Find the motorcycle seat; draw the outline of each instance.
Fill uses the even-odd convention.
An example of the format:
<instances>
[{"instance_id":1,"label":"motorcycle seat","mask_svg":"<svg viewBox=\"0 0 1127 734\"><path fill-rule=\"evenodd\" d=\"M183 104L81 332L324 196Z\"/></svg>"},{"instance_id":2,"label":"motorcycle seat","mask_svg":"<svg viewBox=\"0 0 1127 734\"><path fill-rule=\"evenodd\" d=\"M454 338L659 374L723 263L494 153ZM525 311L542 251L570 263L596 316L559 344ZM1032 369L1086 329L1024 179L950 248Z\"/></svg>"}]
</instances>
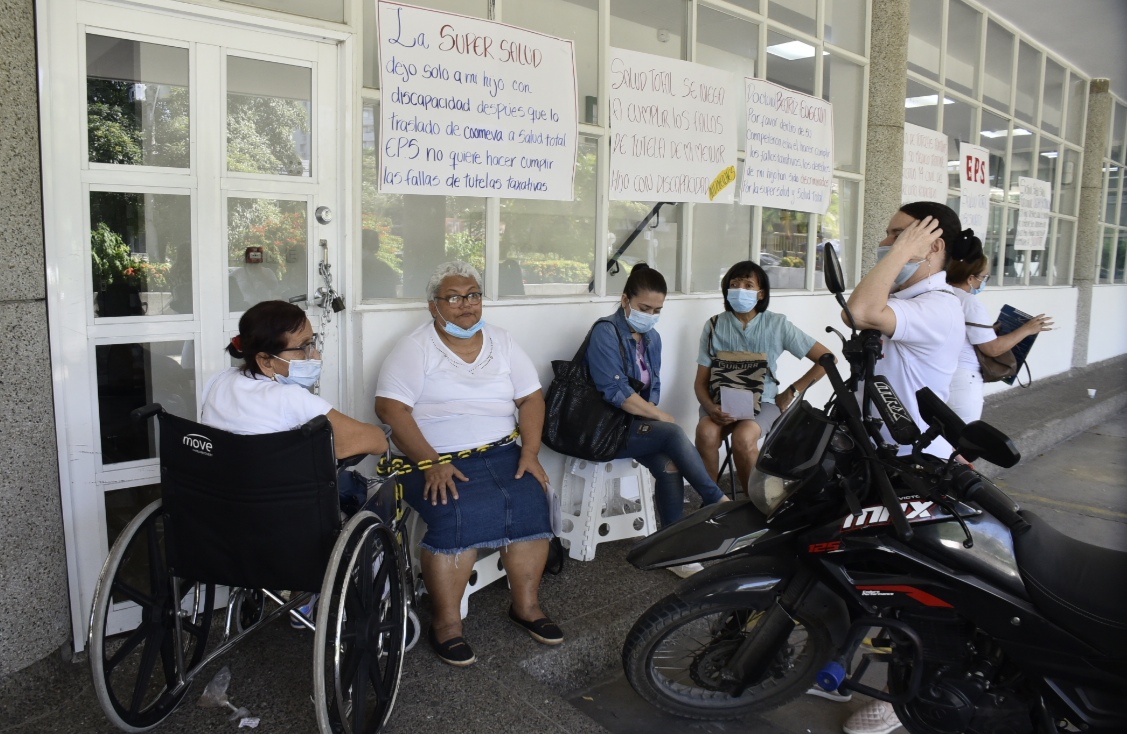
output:
<instances>
[{"instance_id":1,"label":"motorcycle seat","mask_svg":"<svg viewBox=\"0 0 1127 734\"><path fill-rule=\"evenodd\" d=\"M1109 652L1115 658L1127 656L1127 584L1122 583L1127 576L1127 552L1092 545L1065 535L1033 513L1024 510L1020 513L1032 528L1014 537L1014 547L1019 569L1031 600L1047 618L1098 649Z\"/></svg>"}]
</instances>

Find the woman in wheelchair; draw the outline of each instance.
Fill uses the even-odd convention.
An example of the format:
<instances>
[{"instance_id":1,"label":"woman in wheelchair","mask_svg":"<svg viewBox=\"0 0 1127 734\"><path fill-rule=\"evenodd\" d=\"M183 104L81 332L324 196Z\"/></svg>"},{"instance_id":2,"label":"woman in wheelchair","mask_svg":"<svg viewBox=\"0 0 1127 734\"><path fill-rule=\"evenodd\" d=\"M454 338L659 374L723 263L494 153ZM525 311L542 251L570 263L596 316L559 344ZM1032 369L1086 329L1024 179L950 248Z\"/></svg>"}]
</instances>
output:
<instances>
[{"instance_id":1,"label":"woman in wheelchair","mask_svg":"<svg viewBox=\"0 0 1127 734\"><path fill-rule=\"evenodd\" d=\"M321 357L311 324L301 308L283 301L265 301L248 308L239 321L239 333L226 348L229 354L245 363L215 375L205 386L202 419L203 423L237 434L262 434L292 430L323 414L332 426L335 452L338 459L367 454L383 454L388 448L387 438L380 427L353 419L334 409L331 404L309 391L320 376ZM341 470L338 484L342 509L351 515L364 503L367 483L352 472Z\"/></svg>"},{"instance_id":2,"label":"woman in wheelchair","mask_svg":"<svg viewBox=\"0 0 1127 734\"><path fill-rule=\"evenodd\" d=\"M400 341L383 364L376 391L376 411L381 421L391 425L395 448L407 458L392 463L402 477L404 497L428 525L421 546L422 573L435 610L428 638L441 660L456 667L470 665L477 659L462 635L460 606L479 548L499 548L514 598L508 617L541 644L554 645L563 642L562 630L544 615L539 603L539 587L552 535L546 496L547 477L538 460L545 407L537 373L530 359L506 331L482 321L481 276L470 264L456 261L440 265L427 284L428 307L433 318ZM521 444L514 443L518 422Z\"/></svg>"}]
</instances>

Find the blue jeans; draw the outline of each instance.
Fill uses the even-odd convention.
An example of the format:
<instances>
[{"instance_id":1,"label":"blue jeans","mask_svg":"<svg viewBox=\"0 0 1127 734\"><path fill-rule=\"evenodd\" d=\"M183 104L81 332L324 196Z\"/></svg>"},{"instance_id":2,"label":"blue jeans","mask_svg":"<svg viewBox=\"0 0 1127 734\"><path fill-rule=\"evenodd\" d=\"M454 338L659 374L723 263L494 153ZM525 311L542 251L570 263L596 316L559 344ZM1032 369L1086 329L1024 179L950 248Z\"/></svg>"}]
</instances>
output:
<instances>
[{"instance_id":1,"label":"blue jeans","mask_svg":"<svg viewBox=\"0 0 1127 734\"><path fill-rule=\"evenodd\" d=\"M683 514L684 494L684 484L686 480L700 495L704 504L712 504L720 501L725 495L709 475L696 449L679 425L673 423L636 419L633 424L625 447L617 454L615 458L633 458L648 469L655 478L655 503L660 522L664 526L679 520ZM673 471L667 470L671 463Z\"/></svg>"}]
</instances>

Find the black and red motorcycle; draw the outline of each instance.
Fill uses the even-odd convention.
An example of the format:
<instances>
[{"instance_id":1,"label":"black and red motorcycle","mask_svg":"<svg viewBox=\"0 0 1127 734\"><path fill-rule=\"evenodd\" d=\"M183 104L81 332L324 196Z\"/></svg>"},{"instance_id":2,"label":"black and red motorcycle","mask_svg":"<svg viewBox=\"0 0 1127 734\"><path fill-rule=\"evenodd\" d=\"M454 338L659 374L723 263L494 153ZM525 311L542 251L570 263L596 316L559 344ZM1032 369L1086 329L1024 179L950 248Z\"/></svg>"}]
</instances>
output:
<instances>
[{"instance_id":1,"label":"black and red motorcycle","mask_svg":"<svg viewBox=\"0 0 1127 734\"><path fill-rule=\"evenodd\" d=\"M747 500L709 506L644 539L629 554L631 564L646 569L717 560L642 614L630 631L623 650L624 671L635 690L650 703L673 714L698 719L738 718L792 701L816 681L828 690L857 691L892 703L904 727L913 734L1056 734L1069 731L1127 733L1127 553L1094 546L1064 535L1012 500L965 462L924 452L941 435L963 459L1012 467L1021 458L1010 439L981 420L966 425L926 387L916 395L928 430L921 432L888 383L874 370L882 350L879 332L854 330L843 348L851 373L843 380L831 355L823 359L834 395L822 410L800 398L779 420L763 446ZM832 248L824 248L826 283L848 315L840 267ZM869 665L886 664L888 690L877 690L860 682ZM897 456L900 446L912 446L911 455ZM882 438L882 424L897 445Z\"/></svg>"}]
</instances>

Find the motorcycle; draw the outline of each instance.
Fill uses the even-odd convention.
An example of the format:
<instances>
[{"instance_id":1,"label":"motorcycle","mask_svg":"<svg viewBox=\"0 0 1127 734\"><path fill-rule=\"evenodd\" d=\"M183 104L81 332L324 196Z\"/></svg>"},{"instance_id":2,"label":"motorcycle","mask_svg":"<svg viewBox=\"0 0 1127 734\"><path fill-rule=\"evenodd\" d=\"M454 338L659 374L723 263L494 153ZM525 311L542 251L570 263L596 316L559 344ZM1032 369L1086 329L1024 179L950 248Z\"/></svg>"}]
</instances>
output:
<instances>
[{"instance_id":1,"label":"motorcycle","mask_svg":"<svg viewBox=\"0 0 1127 734\"><path fill-rule=\"evenodd\" d=\"M831 354L821 359L834 393L821 410L799 396L767 437L749 487L749 499L707 506L636 544L627 559L644 570L703 561L719 561L681 583L676 592L654 604L632 626L622 652L624 671L633 688L652 705L680 717L731 720L783 705L817 683L827 690L856 691L891 703L906 730L914 734L1059 734L1066 731L1127 732L1127 554L1071 539L1021 507L966 463L982 459L1003 467L1015 466L1021 456L1008 436L983 421L965 424L927 387L916 394L926 429L921 431L876 366L881 353L880 333L856 328L844 298L841 268L831 247L823 251L825 279L852 326L849 340L839 333L851 372L843 379ZM887 690L878 690L861 680L872 664L886 665ZM955 449L944 459L924 452L941 436ZM912 446L910 455L898 455L901 446Z\"/></svg>"}]
</instances>

